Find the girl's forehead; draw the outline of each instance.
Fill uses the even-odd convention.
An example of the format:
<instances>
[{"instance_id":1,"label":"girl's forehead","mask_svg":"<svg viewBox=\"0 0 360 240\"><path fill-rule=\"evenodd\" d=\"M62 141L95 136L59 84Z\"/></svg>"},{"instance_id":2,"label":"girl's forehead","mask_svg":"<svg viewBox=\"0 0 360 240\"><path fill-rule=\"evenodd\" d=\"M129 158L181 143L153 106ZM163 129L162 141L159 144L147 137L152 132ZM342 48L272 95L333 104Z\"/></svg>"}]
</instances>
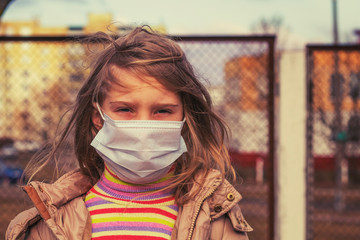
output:
<instances>
[{"instance_id":1,"label":"girl's forehead","mask_svg":"<svg viewBox=\"0 0 360 240\"><path fill-rule=\"evenodd\" d=\"M109 70L110 70L110 77L112 78L110 82L110 87L119 91L125 91L134 90L142 88L153 88L166 89L166 87L159 82L156 78L143 74L136 74L130 70L122 68L115 66L111 66Z\"/></svg>"}]
</instances>

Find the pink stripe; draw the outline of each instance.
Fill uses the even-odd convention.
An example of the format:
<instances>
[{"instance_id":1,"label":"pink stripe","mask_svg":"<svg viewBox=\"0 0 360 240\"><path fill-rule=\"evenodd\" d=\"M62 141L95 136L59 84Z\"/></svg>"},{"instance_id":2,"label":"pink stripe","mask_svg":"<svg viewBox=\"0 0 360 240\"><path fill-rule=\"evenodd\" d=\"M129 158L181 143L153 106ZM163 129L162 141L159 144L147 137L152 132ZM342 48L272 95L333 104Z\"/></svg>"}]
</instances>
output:
<instances>
[{"instance_id":1,"label":"pink stripe","mask_svg":"<svg viewBox=\"0 0 360 240\"><path fill-rule=\"evenodd\" d=\"M148 197L155 198L161 196L159 197L164 197L161 195L169 195L169 193L173 190L171 189L167 191L162 191L154 193L149 194L149 192L137 192L139 193L132 192L128 192L124 189L122 187L126 185L122 185L121 190L121 195L131 198L131 199L135 197ZM118 195L119 193L119 191L114 190L114 189L116 185L119 190L119 184L114 183L108 180L109 179L104 179L103 183L104 182L108 185L114 185L110 188L104 185L104 189L99 187L100 189L105 190L109 192L114 195Z\"/></svg>"},{"instance_id":2,"label":"pink stripe","mask_svg":"<svg viewBox=\"0 0 360 240\"><path fill-rule=\"evenodd\" d=\"M116 235L112 235L108 236L102 236L94 238L91 239L94 240L108 240L119 239L117 238L121 237L122 240L138 240L140 237L143 240L166 240L165 238L152 236L135 235L121 235L121 236Z\"/></svg>"},{"instance_id":3,"label":"pink stripe","mask_svg":"<svg viewBox=\"0 0 360 240\"><path fill-rule=\"evenodd\" d=\"M164 188L170 184L170 182L171 181L167 180L166 181L154 184L151 184L151 186L145 185L124 185L120 183L113 182L105 177L104 176L103 181L107 183L106 184L115 189L119 189L130 193L135 193L151 191L158 189Z\"/></svg>"},{"instance_id":4,"label":"pink stripe","mask_svg":"<svg viewBox=\"0 0 360 240\"><path fill-rule=\"evenodd\" d=\"M133 226L137 227L137 226L141 227L145 225L144 224L143 222L127 222L123 221L125 222L113 222L97 223L93 223L92 226L94 229L97 228L105 227L120 226ZM147 221L146 226L158 228L164 229L170 231L172 231L172 228L166 225L155 223L148 222Z\"/></svg>"}]
</instances>

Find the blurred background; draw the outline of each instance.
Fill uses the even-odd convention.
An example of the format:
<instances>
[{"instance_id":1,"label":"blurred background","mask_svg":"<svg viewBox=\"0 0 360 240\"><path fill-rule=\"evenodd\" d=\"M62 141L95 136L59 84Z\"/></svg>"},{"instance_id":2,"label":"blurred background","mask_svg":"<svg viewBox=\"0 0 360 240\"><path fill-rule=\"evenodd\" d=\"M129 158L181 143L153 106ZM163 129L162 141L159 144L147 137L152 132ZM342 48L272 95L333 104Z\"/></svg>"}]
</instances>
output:
<instances>
[{"instance_id":1,"label":"blurred background","mask_svg":"<svg viewBox=\"0 0 360 240\"><path fill-rule=\"evenodd\" d=\"M44 144L54 138L59 119L70 108L79 88L87 75L86 59L92 46L81 41L88 35L100 31L123 34L138 25L149 24L152 28L173 38L181 45L199 77L209 89L214 101L214 107L227 121L232 131L232 138L229 148L233 164L240 177L237 187L243 197L241 205L245 217L254 230L249 235L250 239L306 240L360 239L360 41L360 1L310 0L287 1L283 0L200 0L196 1L94 0L0 0L0 190L0 240L4 235L9 221L21 211L30 207L30 202L21 189L19 180L26 164L35 152ZM50 165L47 170L50 175L53 169Z\"/></svg>"}]
</instances>

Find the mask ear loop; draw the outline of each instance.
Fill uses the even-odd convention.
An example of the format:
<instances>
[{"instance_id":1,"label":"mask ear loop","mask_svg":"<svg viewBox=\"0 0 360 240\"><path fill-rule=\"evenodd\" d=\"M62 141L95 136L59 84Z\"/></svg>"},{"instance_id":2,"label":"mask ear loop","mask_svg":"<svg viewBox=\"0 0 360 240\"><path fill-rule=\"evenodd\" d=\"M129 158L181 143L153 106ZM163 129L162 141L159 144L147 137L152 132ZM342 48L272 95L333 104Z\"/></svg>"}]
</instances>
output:
<instances>
[{"instance_id":1,"label":"mask ear loop","mask_svg":"<svg viewBox=\"0 0 360 240\"><path fill-rule=\"evenodd\" d=\"M103 120L105 121L104 115L103 114L97 101L96 104L96 105L99 112Z\"/></svg>"}]
</instances>

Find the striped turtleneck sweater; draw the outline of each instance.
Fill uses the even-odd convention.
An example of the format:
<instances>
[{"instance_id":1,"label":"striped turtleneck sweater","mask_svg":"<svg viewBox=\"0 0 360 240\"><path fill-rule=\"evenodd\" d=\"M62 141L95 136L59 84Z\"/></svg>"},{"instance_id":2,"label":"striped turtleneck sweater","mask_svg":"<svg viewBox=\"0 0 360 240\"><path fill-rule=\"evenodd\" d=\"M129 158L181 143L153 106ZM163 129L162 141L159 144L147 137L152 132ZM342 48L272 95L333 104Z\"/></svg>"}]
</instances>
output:
<instances>
[{"instance_id":1,"label":"striped turtleneck sweater","mask_svg":"<svg viewBox=\"0 0 360 240\"><path fill-rule=\"evenodd\" d=\"M172 230L174 226L178 211L178 207L175 202L174 193L174 189L166 190L161 190L170 184L170 177L175 173L171 171L163 178L151 184L141 185L127 183L122 181L106 166L104 172L100 179L87 194L85 200L85 204L91 215L92 227L92 239L97 240L122 239L129 240L139 239L144 240L161 240L170 239Z\"/></svg>"}]
</instances>

